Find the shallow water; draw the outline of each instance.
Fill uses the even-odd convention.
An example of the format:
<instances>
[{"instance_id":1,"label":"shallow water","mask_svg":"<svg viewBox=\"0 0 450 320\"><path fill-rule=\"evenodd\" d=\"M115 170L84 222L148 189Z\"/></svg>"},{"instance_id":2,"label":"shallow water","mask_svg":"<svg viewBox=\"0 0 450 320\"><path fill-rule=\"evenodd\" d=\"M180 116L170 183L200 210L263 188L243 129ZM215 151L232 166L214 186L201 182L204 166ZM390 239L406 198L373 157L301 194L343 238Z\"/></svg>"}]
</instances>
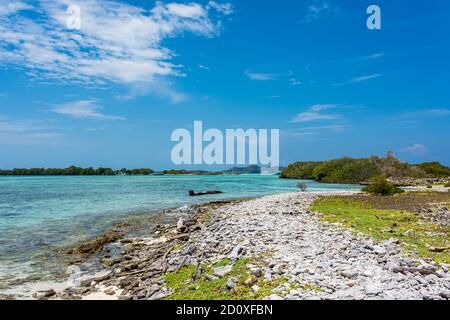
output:
<instances>
[{"instance_id":1,"label":"shallow water","mask_svg":"<svg viewBox=\"0 0 450 320\"><path fill-rule=\"evenodd\" d=\"M46 272L52 274L52 263L53 249L69 245L92 238L111 227L113 224L138 213L150 215L152 211L214 200L256 196L299 190L295 185L300 181L280 179L276 176L251 175L239 176L115 176L69 177L64 176L48 177L0 177L0 292L3 280L26 276L32 274L38 277ZM308 191L322 191L350 189L358 191L359 186L322 184L307 180ZM189 197L187 192L191 189L197 191L218 189L225 193L198 197ZM48 270L39 270L43 268L42 260L48 261L45 265Z\"/></svg>"}]
</instances>

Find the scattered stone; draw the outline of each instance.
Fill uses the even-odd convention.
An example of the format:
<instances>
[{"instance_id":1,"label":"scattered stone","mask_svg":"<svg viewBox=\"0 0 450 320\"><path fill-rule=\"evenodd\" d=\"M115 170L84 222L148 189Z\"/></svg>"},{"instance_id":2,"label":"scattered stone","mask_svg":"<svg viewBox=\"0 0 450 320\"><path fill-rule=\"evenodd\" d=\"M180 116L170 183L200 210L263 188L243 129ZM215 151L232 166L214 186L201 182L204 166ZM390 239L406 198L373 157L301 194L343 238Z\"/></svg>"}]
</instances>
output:
<instances>
[{"instance_id":1,"label":"scattered stone","mask_svg":"<svg viewBox=\"0 0 450 320\"><path fill-rule=\"evenodd\" d=\"M228 279L227 283L226 284L226 289L229 290L233 289L236 285L231 279Z\"/></svg>"},{"instance_id":2,"label":"scattered stone","mask_svg":"<svg viewBox=\"0 0 450 320\"><path fill-rule=\"evenodd\" d=\"M445 290L440 292L440 296L445 299L450 300L450 292L449 290Z\"/></svg>"},{"instance_id":3,"label":"scattered stone","mask_svg":"<svg viewBox=\"0 0 450 320\"><path fill-rule=\"evenodd\" d=\"M260 287L257 285L253 285L251 288L253 293L257 294L256 293L260 290Z\"/></svg>"},{"instance_id":4,"label":"scattered stone","mask_svg":"<svg viewBox=\"0 0 450 320\"><path fill-rule=\"evenodd\" d=\"M341 272L341 275L347 278L352 279L356 278L358 275L358 273L356 272L348 271L345 271Z\"/></svg>"},{"instance_id":5,"label":"scattered stone","mask_svg":"<svg viewBox=\"0 0 450 320\"><path fill-rule=\"evenodd\" d=\"M271 295L263 299L264 300L283 300L283 298L281 296L274 294Z\"/></svg>"},{"instance_id":6,"label":"scattered stone","mask_svg":"<svg viewBox=\"0 0 450 320\"><path fill-rule=\"evenodd\" d=\"M255 276L250 276L250 277L246 279L248 280L245 280L244 284L249 287L253 286L258 280L257 279Z\"/></svg>"},{"instance_id":7,"label":"scattered stone","mask_svg":"<svg viewBox=\"0 0 450 320\"><path fill-rule=\"evenodd\" d=\"M35 298L38 299L46 299L52 297L56 295L56 293L54 289L48 289L48 290L36 292L34 295Z\"/></svg>"},{"instance_id":8,"label":"scattered stone","mask_svg":"<svg viewBox=\"0 0 450 320\"><path fill-rule=\"evenodd\" d=\"M261 277L262 277L263 273L261 269L257 268L251 270L252 274L253 275L258 278Z\"/></svg>"},{"instance_id":9,"label":"scattered stone","mask_svg":"<svg viewBox=\"0 0 450 320\"><path fill-rule=\"evenodd\" d=\"M244 249L239 243L238 245L234 247L230 254L229 253L228 258L233 260L237 260L243 252L244 250Z\"/></svg>"},{"instance_id":10,"label":"scattered stone","mask_svg":"<svg viewBox=\"0 0 450 320\"><path fill-rule=\"evenodd\" d=\"M226 265L228 266L218 267L214 268L214 275L218 277L222 277L232 271L232 265Z\"/></svg>"},{"instance_id":11,"label":"scattered stone","mask_svg":"<svg viewBox=\"0 0 450 320\"><path fill-rule=\"evenodd\" d=\"M187 228L184 224L184 222L183 218L180 218L177 223L177 226L176 227L178 232L183 233L185 232Z\"/></svg>"},{"instance_id":12,"label":"scattered stone","mask_svg":"<svg viewBox=\"0 0 450 320\"><path fill-rule=\"evenodd\" d=\"M382 288L381 288L377 285L373 284L369 284L366 288L366 290L365 290L368 295L377 295L381 293L382 292Z\"/></svg>"},{"instance_id":13,"label":"scattered stone","mask_svg":"<svg viewBox=\"0 0 450 320\"><path fill-rule=\"evenodd\" d=\"M152 300L160 300L170 295L171 293L170 291L162 290L156 292L147 299Z\"/></svg>"},{"instance_id":14,"label":"scattered stone","mask_svg":"<svg viewBox=\"0 0 450 320\"><path fill-rule=\"evenodd\" d=\"M328 192L301 192L280 194L242 201L228 201L188 207L182 210L168 211L168 215L179 220L176 224L163 223L153 229L159 233L157 237L126 240L117 243L118 251L123 253L119 261L113 264L115 253L107 251L101 253L104 264L114 266L114 270L103 278L94 277L86 280L87 284L98 283L95 287L78 288L66 293L71 298L78 298L82 295L92 293L103 288L121 288L119 299L162 299L172 293L170 288L166 288L164 273L177 272L184 266L197 266L192 278L187 280L186 286L195 291L201 288L190 285L199 279L213 280L228 276L224 290L235 289L238 280L229 276L236 262L245 257L256 258L245 266L249 275L243 283L254 293L261 293L258 282L278 280L281 274L291 284L278 286L273 294L264 299L449 299L450 281L449 266L404 255L399 251L398 240L375 241L360 233L355 235L340 224L321 222L319 215L307 209L316 198L331 194L346 195L352 192ZM215 267L210 273L212 262L223 261L225 257L232 261L228 266Z\"/></svg>"},{"instance_id":15,"label":"scattered stone","mask_svg":"<svg viewBox=\"0 0 450 320\"><path fill-rule=\"evenodd\" d=\"M115 295L116 291L113 289L111 288L104 291L104 293L108 295Z\"/></svg>"}]
</instances>

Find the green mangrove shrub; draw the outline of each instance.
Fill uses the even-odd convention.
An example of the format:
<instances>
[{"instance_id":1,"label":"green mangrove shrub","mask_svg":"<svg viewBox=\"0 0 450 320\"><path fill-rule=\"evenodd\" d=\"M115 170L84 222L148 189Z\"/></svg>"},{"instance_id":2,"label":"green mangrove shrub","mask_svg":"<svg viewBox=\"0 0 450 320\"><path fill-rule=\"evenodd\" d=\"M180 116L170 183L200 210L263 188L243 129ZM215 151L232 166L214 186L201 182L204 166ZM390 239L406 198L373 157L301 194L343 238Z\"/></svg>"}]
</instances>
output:
<instances>
[{"instance_id":1,"label":"green mangrove shrub","mask_svg":"<svg viewBox=\"0 0 450 320\"><path fill-rule=\"evenodd\" d=\"M405 191L397 187L392 183L388 181L385 177L381 176L377 176L372 179L372 180L370 184L366 187L361 190L363 191L371 194L387 196L396 194L404 192Z\"/></svg>"}]
</instances>

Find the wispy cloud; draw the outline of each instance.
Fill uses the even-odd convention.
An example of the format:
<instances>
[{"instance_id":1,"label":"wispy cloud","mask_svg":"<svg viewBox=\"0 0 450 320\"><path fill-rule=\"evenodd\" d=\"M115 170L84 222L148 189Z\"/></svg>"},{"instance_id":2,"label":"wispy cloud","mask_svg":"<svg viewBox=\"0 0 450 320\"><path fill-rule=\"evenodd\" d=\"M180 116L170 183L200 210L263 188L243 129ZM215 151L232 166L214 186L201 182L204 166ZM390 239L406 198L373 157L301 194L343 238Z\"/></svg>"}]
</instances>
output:
<instances>
[{"instance_id":1,"label":"wispy cloud","mask_svg":"<svg viewBox=\"0 0 450 320\"><path fill-rule=\"evenodd\" d=\"M307 134L311 134L315 132L324 131L343 132L349 126L341 125L331 125L327 126L314 126L298 128L287 130L285 131L291 134L302 135Z\"/></svg>"},{"instance_id":2,"label":"wispy cloud","mask_svg":"<svg viewBox=\"0 0 450 320\"><path fill-rule=\"evenodd\" d=\"M6 15L13 14L19 11L24 10L32 9L32 6L22 1L9 1L9 3L2 3L0 6L0 15Z\"/></svg>"},{"instance_id":3,"label":"wispy cloud","mask_svg":"<svg viewBox=\"0 0 450 320\"><path fill-rule=\"evenodd\" d=\"M256 81L270 81L282 79L286 79L287 78L291 84L292 85L298 85L302 83L296 79L292 77L294 72L290 71L283 73L277 73L261 72L257 72L250 69L247 69L244 73L244 75L248 77L250 79Z\"/></svg>"},{"instance_id":4,"label":"wispy cloud","mask_svg":"<svg viewBox=\"0 0 450 320\"><path fill-rule=\"evenodd\" d=\"M221 28L221 16L233 13L231 5L211 2L205 6L194 2L186 4L157 2L151 10L113 0L79 0L75 2L81 9L81 30L71 30L67 28L67 8L74 2L70 0L55 0L27 1L23 0L0 5L0 66L14 65L24 69L29 76L47 81L59 81L65 83L102 84L110 82L128 85L143 82L152 84L158 82L160 77L173 76L183 76L182 67L169 62L175 54L168 48L163 45L165 39L175 37L187 32L206 37L219 36Z\"/></svg>"},{"instance_id":5,"label":"wispy cloud","mask_svg":"<svg viewBox=\"0 0 450 320\"><path fill-rule=\"evenodd\" d=\"M311 142L314 141L322 141L327 140L331 132L334 135L344 132L348 126L340 125L331 125L327 126L315 126L298 128L283 130L280 133L280 135L290 140L299 142L300 141L306 142L307 141Z\"/></svg>"},{"instance_id":6,"label":"wispy cloud","mask_svg":"<svg viewBox=\"0 0 450 320\"><path fill-rule=\"evenodd\" d=\"M211 70L211 68L202 64L198 64L197 68L198 67L200 69L207 70L207 71Z\"/></svg>"},{"instance_id":7,"label":"wispy cloud","mask_svg":"<svg viewBox=\"0 0 450 320\"><path fill-rule=\"evenodd\" d=\"M283 76L281 74L271 73L262 73L254 72L250 70L246 70L244 73L249 79L257 81L268 81L275 80L281 76Z\"/></svg>"},{"instance_id":8,"label":"wispy cloud","mask_svg":"<svg viewBox=\"0 0 450 320\"><path fill-rule=\"evenodd\" d=\"M162 78L158 81L152 82L141 82L133 84L127 88L128 92L125 94L120 94L115 96L116 99L120 101L126 101L133 100L139 97L145 96L149 94L153 95L157 97L165 98L169 99L172 103L177 104L189 100L190 96L184 92L180 92L174 88L173 82Z\"/></svg>"},{"instance_id":9,"label":"wispy cloud","mask_svg":"<svg viewBox=\"0 0 450 320\"><path fill-rule=\"evenodd\" d=\"M290 78L289 80L291 85L294 86L298 86L302 84L303 82L295 78Z\"/></svg>"},{"instance_id":10,"label":"wispy cloud","mask_svg":"<svg viewBox=\"0 0 450 320\"><path fill-rule=\"evenodd\" d=\"M208 6L210 8L212 8L216 10L216 11L225 15L230 15L233 13L234 9L231 3L218 3L214 1L209 1Z\"/></svg>"},{"instance_id":11,"label":"wispy cloud","mask_svg":"<svg viewBox=\"0 0 450 320\"><path fill-rule=\"evenodd\" d=\"M59 140L64 136L61 133L55 132L53 127L48 124L48 122L44 121L14 119L7 115L0 115L0 144L5 144L12 145L25 143L52 142Z\"/></svg>"},{"instance_id":12,"label":"wispy cloud","mask_svg":"<svg viewBox=\"0 0 450 320\"><path fill-rule=\"evenodd\" d=\"M344 82L332 84L335 86L340 86L349 84L353 84L363 82L381 77L385 74L382 73L376 73L378 74L373 74L357 77L355 77L349 80Z\"/></svg>"},{"instance_id":13,"label":"wispy cloud","mask_svg":"<svg viewBox=\"0 0 450 320\"><path fill-rule=\"evenodd\" d=\"M279 95L270 95L272 96L267 96L262 99L266 100L272 100L281 98L281 96Z\"/></svg>"},{"instance_id":14,"label":"wispy cloud","mask_svg":"<svg viewBox=\"0 0 450 320\"><path fill-rule=\"evenodd\" d=\"M432 108L430 109L417 110L411 111L407 111L403 112L400 114L391 118L392 119L394 120L399 119L412 119L416 118L433 117L443 117L450 116L450 109L442 108Z\"/></svg>"},{"instance_id":15,"label":"wispy cloud","mask_svg":"<svg viewBox=\"0 0 450 320\"><path fill-rule=\"evenodd\" d=\"M111 115L106 115L98 111L102 108L98 106L95 100L82 100L63 104L52 109L51 111L60 114L68 116L73 118L82 119L84 118L102 120L125 120L125 118L123 117Z\"/></svg>"},{"instance_id":16,"label":"wispy cloud","mask_svg":"<svg viewBox=\"0 0 450 320\"><path fill-rule=\"evenodd\" d=\"M415 155L422 156L428 153L429 151L427 147L422 144L412 144L414 145L410 146L400 149L400 152L413 154Z\"/></svg>"},{"instance_id":17,"label":"wispy cloud","mask_svg":"<svg viewBox=\"0 0 450 320\"><path fill-rule=\"evenodd\" d=\"M303 19L306 22L311 22L316 20L323 16L329 15L332 14L337 14L340 10L339 6L332 2L333 1L323 0L313 0L315 1L311 1L307 8L306 14L305 15Z\"/></svg>"},{"instance_id":18,"label":"wispy cloud","mask_svg":"<svg viewBox=\"0 0 450 320\"><path fill-rule=\"evenodd\" d=\"M382 52L378 52L380 53L377 53L363 57L359 60L364 61L370 60L377 59L378 59L386 55Z\"/></svg>"},{"instance_id":19,"label":"wispy cloud","mask_svg":"<svg viewBox=\"0 0 450 320\"><path fill-rule=\"evenodd\" d=\"M333 109L341 106L337 104L317 104L308 108L308 110L304 112L300 113L293 118L290 122L293 123L308 122L320 120L336 120L340 116L335 114L324 113L321 111Z\"/></svg>"}]
</instances>

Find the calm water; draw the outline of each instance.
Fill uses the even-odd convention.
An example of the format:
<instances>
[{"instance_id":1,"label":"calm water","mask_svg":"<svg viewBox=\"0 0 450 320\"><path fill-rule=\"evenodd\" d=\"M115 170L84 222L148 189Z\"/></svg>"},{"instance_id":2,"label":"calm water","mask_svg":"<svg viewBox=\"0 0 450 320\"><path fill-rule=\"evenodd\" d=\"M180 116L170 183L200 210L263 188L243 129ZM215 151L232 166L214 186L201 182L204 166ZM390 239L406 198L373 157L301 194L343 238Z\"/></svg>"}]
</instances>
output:
<instances>
[{"instance_id":1,"label":"calm water","mask_svg":"<svg viewBox=\"0 0 450 320\"><path fill-rule=\"evenodd\" d=\"M298 181L280 179L276 176L252 175L240 176L129 176L73 177L0 177L0 280L16 276L20 272L25 274L35 267L33 261L35 257L55 248L71 244L94 237L131 214L138 212L146 212L212 200L243 197L295 191ZM355 186L319 184L308 180L308 191L359 189ZM191 189L198 191L215 189L222 190L224 194L196 197L189 197L186 192Z\"/></svg>"}]
</instances>

